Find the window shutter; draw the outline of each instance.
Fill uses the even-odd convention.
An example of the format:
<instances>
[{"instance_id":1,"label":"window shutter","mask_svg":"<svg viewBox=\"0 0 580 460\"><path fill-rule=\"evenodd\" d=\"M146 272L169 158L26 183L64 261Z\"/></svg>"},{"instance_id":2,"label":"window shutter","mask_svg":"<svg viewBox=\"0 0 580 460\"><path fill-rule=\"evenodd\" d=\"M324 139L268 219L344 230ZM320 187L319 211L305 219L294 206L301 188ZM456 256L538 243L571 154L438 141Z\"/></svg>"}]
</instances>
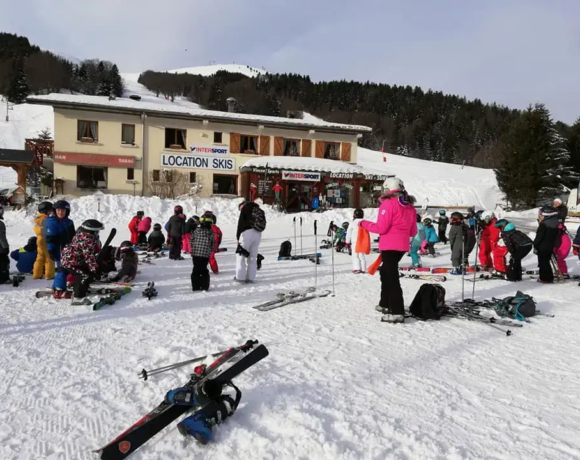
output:
<instances>
[{"instance_id":1,"label":"window shutter","mask_svg":"<svg viewBox=\"0 0 580 460\"><path fill-rule=\"evenodd\" d=\"M341 155L340 157L342 162L350 162L351 156L351 143L342 142L341 147Z\"/></svg>"},{"instance_id":2,"label":"window shutter","mask_svg":"<svg viewBox=\"0 0 580 460\"><path fill-rule=\"evenodd\" d=\"M302 140L301 151L301 156L304 157L311 157L312 155L312 141L308 139L304 139Z\"/></svg>"},{"instance_id":3,"label":"window shutter","mask_svg":"<svg viewBox=\"0 0 580 460\"><path fill-rule=\"evenodd\" d=\"M275 137L274 142L274 155L277 156L282 156L284 152L284 138L280 137Z\"/></svg>"},{"instance_id":4,"label":"window shutter","mask_svg":"<svg viewBox=\"0 0 580 460\"><path fill-rule=\"evenodd\" d=\"M270 154L270 137L268 136L260 136L259 140L260 144L259 149L259 154L263 156L269 156Z\"/></svg>"},{"instance_id":5,"label":"window shutter","mask_svg":"<svg viewBox=\"0 0 580 460\"><path fill-rule=\"evenodd\" d=\"M318 158L324 158L324 150L325 142L323 141L316 141L316 148L315 157Z\"/></svg>"},{"instance_id":6,"label":"window shutter","mask_svg":"<svg viewBox=\"0 0 580 460\"><path fill-rule=\"evenodd\" d=\"M230 133L230 153L240 153L241 143L241 141L240 134L234 133Z\"/></svg>"}]
</instances>

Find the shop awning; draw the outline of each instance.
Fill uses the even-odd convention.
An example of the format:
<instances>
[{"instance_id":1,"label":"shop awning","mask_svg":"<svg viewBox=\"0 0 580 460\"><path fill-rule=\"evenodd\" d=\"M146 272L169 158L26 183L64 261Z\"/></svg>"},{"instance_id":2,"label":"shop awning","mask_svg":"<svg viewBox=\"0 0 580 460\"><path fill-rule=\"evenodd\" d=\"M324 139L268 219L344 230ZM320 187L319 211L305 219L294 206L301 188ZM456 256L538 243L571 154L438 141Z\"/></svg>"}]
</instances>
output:
<instances>
[{"instance_id":1,"label":"shop awning","mask_svg":"<svg viewBox=\"0 0 580 460\"><path fill-rule=\"evenodd\" d=\"M317 172L326 177L341 179L361 179L383 181L387 178L394 175L382 174L364 167L335 160L305 157L269 157L260 157L247 161L244 165L240 167L240 172L251 172L261 174L280 174L284 171L303 172Z\"/></svg>"}]
</instances>

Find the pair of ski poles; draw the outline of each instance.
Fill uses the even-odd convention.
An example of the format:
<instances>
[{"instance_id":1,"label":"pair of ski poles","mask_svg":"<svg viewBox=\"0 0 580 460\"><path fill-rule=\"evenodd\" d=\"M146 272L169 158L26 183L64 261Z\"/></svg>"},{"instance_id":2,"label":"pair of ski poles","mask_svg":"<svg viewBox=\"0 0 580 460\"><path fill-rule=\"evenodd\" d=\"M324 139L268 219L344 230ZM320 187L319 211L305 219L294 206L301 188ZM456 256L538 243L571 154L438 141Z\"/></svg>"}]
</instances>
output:
<instances>
[{"instance_id":1,"label":"pair of ski poles","mask_svg":"<svg viewBox=\"0 0 580 460\"><path fill-rule=\"evenodd\" d=\"M302 217L299 218L300 226L300 239L301 243L300 248L300 255L304 254L303 253L303 242L302 225L303 221ZM296 256L297 246L297 240L296 221L296 217L293 218L294 236L294 242L295 254Z\"/></svg>"}]
</instances>

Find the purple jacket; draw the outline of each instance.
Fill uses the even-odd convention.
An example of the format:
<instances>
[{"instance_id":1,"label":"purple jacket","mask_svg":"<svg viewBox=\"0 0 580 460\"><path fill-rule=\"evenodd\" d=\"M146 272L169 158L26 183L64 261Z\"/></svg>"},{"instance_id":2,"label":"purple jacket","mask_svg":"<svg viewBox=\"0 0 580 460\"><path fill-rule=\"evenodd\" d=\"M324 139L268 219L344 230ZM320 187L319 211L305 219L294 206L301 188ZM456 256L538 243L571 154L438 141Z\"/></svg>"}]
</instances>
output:
<instances>
[{"instance_id":1,"label":"purple jacket","mask_svg":"<svg viewBox=\"0 0 580 460\"><path fill-rule=\"evenodd\" d=\"M379 234L379 250L383 251L392 250L406 252L410 250L410 239L417 234L416 212L414 207L410 204L403 201L396 197L384 199L379 208L379 214L376 223L368 221L362 221L360 226L372 233Z\"/></svg>"}]
</instances>

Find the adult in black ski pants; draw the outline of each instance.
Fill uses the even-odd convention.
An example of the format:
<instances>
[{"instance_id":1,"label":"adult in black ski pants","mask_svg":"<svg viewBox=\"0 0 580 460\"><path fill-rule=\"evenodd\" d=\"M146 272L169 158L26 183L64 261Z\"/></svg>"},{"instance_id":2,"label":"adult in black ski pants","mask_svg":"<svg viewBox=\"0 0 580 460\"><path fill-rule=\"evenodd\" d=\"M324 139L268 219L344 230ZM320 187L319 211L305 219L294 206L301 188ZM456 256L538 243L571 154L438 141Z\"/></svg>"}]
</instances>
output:
<instances>
[{"instance_id":1,"label":"adult in black ski pants","mask_svg":"<svg viewBox=\"0 0 580 460\"><path fill-rule=\"evenodd\" d=\"M209 258L201 257L192 257L193 265L193 269L191 275L191 282L193 291L204 291L209 290L210 284L210 276L208 268Z\"/></svg>"},{"instance_id":2,"label":"adult in black ski pants","mask_svg":"<svg viewBox=\"0 0 580 460\"><path fill-rule=\"evenodd\" d=\"M403 294L400 282L399 269L399 263L405 252L391 250L381 251L382 260L382 264L380 268L381 288L381 295L380 306L384 309L388 310L391 315L405 315Z\"/></svg>"}]
</instances>

